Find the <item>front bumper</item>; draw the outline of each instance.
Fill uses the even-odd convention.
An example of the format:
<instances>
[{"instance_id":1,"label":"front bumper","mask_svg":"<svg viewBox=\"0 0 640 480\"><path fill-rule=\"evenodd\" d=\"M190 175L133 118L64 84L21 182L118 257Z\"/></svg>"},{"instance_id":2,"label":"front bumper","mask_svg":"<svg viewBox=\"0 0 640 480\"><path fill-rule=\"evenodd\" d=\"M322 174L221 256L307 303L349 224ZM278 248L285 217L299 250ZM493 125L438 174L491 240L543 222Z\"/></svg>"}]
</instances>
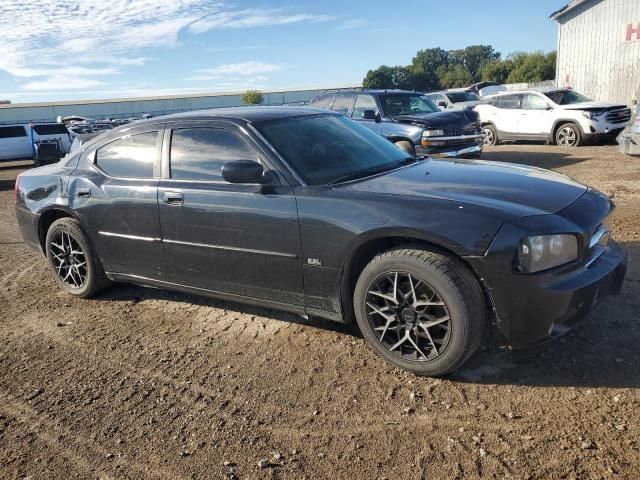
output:
<instances>
[{"instance_id":1,"label":"front bumper","mask_svg":"<svg viewBox=\"0 0 640 480\"><path fill-rule=\"evenodd\" d=\"M482 281L494 311L499 345L518 349L539 344L565 333L592 310L607 295L620 293L627 269L627 256L613 239L605 246L591 245L605 218L612 213L613 205L606 197L590 189L578 200L556 214L524 217L504 224L493 240L491 245L483 257L466 257ZM526 236L533 234L551 234L559 231L575 234L578 238L580 258L574 262L546 271L530 274L519 273L513 266L518 242Z\"/></svg>"},{"instance_id":2,"label":"front bumper","mask_svg":"<svg viewBox=\"0 0 640 480\"><path fill-rule=\"evenodd\" d=\"M460 137L448 137L444 139L436 137L430 140L431 145L424 145L420 144L415 146L417 155L428 155L434 157L479 157L482 152L483 144L482 135L467 135Z\"/></svg>"}]
</instances>

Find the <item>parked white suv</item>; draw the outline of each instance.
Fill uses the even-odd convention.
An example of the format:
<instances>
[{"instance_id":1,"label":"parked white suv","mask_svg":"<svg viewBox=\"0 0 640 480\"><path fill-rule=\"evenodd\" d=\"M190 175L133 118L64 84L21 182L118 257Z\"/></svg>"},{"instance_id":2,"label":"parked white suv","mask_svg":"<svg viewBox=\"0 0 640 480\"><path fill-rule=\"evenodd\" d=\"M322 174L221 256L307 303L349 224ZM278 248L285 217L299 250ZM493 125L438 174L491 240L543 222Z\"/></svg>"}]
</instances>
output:
<instances>
[{"instance_id":1,"label":"parked white suv","mask_svg":"<svg viewBox=\"0 0 640 480\"><path fill-rule=\"evenodd\" d=\"M587 141L614 138L629 124L631 117L631 110L624 105L595 102L570 89L548 88L536 90L501 92L485 98L485 102L474 109L479 113L485 145L494 145L502 141L529 140L539 140L565 147L575 147Z\"/></svg>"},{"instance_id":2,"label":"parked white suv","mask_svg":"<svg viewBox=\"0 0 640 480\"><path fill-rule=\"evenodd\" d=\"M0 125L0 160L33 159L37 167L45 161L56 160L68 152L71 145L71 135L64 124L50 123L36 123L29 124Z\"/></svg>"}]
</instances>

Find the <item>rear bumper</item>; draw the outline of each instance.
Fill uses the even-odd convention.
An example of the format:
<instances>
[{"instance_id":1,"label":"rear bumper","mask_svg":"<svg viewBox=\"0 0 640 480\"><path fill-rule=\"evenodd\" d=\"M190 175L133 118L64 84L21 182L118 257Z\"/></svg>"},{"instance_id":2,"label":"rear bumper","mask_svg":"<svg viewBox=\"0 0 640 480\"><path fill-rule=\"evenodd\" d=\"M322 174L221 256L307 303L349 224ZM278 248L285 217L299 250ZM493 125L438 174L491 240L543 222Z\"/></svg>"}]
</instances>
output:
<instances>
[{"instance_id":1,"label":"rear bumper","mask_svg":"<svg viewBox=\"0 0 640 480\"><path fill-rule=\"evenodd\" d=\"M40 244L39 233L38 229L40 216L31 212L28 210L17 205L16 208L16 213L17 221L21 235L27 245L42 254L43 252Z\"/></svg>"}]
</instances>

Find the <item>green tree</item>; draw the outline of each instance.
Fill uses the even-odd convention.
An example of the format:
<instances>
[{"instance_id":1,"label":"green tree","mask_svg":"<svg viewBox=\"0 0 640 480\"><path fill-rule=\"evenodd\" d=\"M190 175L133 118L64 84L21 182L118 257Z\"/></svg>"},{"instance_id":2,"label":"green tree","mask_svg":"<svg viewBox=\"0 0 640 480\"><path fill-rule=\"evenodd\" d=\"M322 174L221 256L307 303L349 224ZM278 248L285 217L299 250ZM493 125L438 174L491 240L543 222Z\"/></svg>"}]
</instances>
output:
<instances>
[{"instance_id":1,"label":"green tree","mask_svg":"<svg viewBox=\"0 0 640 480\"><path fill-rule=\"evenodd\" d=\"M242 96L241 100L243 104L253 105L257 105L262 104L263 100L264 100L263 95L260 91L256 90L247 90Z\"/></svg>"},{"instance_id":2,"label":"green tree","mask_svg":"<svg viewBox=\"0 0 640 480\"><path fill-rule=\"evenodd\" d=\"M465 48L462 52L461 56L463 65L471 75L472 79L472 83L480 81L482 76L482 70L485 65L491 62L499 61L501 56L500 53L495 51L491 45L473 45Z\"/></svg>"},{"instance_id":3,"label":"green tree","mask_svg":"<svg viewBox=\"0 0 640 480\"><path fill-rule=\"evenodd\" d=\"M496 60L487 63L482 67L480 81L492 81L498 83L506 83L509 76L514 67L512 60Z\"/></svg>"},{"instance_id":4,"label":"green tree","mask_svg":"<svg viewBox=\"0 0 640 480\"><path fill-rule=\"evenodd\" d=\"M391 67L383 65L374 70L368 71L363 81L363 87L367 88L384 89L413 89L413 77L409 68L410 67L399 66Z\"/></svg>"},{"instance_id":5,"label":"green tree","mask_svg":"<svg viewBox=\"0 0 640 480\"><path fill-rule=\"evenodd\" d=\"M440 82L438 74L438 69L449 65L449 56L448 52L440 48L432 48L418 51L413 59L410 67L413 78L414 87L418 90L423 91L435 90L440 88Z\"/></svg>"},{"instance_id":6,"label":"green tree","mask_svg":"<svg viewBox=\"0 0 640 480\"><path fill-rule=\"evenodd\" d=\"M438 76L440 84L442 88L453 88L466 87L473 83L473 77L465 66L458 64L453 65L443 66L438 69Z\"/></svg>"},{"instance_id":7,"label":"green tree","mask_svg":"<svg viewBox=\"0 0 640 480\"><path fill-rule=\"evenodd\" d=\"M506 59L511 61L514 67L511 71L507 79L507 83L534 83L546 80L553 80L555 77L555 66L556 52L544 54L543 52L534 52L530 53L524 52L514 52Z\"/></svg>"}]
</instances>

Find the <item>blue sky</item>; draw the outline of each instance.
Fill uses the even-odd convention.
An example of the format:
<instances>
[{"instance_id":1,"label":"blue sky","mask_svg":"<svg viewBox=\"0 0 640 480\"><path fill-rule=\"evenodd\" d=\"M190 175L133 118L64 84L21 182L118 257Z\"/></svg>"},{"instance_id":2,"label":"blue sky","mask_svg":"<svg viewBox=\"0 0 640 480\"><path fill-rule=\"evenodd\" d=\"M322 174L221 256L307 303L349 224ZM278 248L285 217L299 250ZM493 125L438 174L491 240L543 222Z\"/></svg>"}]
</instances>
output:
<instances>
[{"instance_id":1,"label":"blue sky","mask_svg":"<svg viewBox=\"0 0 640 480\"><path fill-rule=\"evenodd\" d=\"M489 44L505 55L513 51L554 50L556 43L556 27L548 16L563 5L563 0L472 1L460 0L447 2L426 0L311 1L307 0L258 2L238 0L232 3L214 0L2 0L0 14L0 97L16 102L101 98L255 89L345 86L359 84L367 71L382 64L397 65L408 64L418 49L437 47L453 49L475 44Z\"/></svg>"}]
</instances>

